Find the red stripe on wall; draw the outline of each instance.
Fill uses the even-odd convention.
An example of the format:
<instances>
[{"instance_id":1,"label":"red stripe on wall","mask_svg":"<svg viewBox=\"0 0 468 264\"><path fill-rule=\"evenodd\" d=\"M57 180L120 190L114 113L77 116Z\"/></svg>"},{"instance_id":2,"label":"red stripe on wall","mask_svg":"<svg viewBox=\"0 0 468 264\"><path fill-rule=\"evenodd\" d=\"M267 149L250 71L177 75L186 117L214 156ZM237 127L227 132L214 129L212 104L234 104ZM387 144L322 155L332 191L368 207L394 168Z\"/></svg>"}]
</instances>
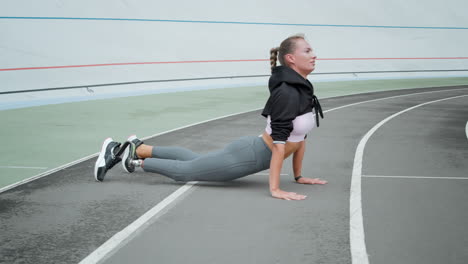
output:
<instances>
[{"instance_id":1,"label":"red stripe on wall","mask_svg":"<svg viewBox=\"0 0 468 264\"><path fill-rule=\"evenodd\" d=\"M91 67L114 66L133 65L137 65L160 64L179 64L198 63L229 62L243 62L264 61L268 61L264 59L254 59L252 60L215 60L193 61L178 61L156 62L142 62L120 63L97 64L80 65L76 65L56 66L34 67L12 68L8 68L0 69L0 71L11 71L28 70L32 70L55 69L68 68Z\"/></svg>"},{"instance_id":2,"label":"red stripe on wall","mask_svg":"<svg viewBox=\"0 0 468 264\"><path fill-rule=\"evenodd\" d=\"M411 58L319 58L316 60L450 60L454 59L459 60L468 59L468 57L415 57Z\"/></svg>"},{"instance_id":3,"label":"red stripe on wall","mask_svg":"<svg viewBox=\"0 0 468 264\"><path fill-rule=\"evenodd\" d=\"M213 63L236 62L249 62L270 61L267 59L250 59L248 60L208 60L186 61L177 61L155 62L142 62L120 63L95 64L81 65L52 66L36 67L7 68L0 69L0 71L10 71L33 70L56 69L71 68L94 67L114 66L135 65L165 64L178 64L201 63ZM317 60L332 61L373 60L461 60L468 59L468 57L421 57L417 58L317 58Z\"/></svg>"}]
</instances>

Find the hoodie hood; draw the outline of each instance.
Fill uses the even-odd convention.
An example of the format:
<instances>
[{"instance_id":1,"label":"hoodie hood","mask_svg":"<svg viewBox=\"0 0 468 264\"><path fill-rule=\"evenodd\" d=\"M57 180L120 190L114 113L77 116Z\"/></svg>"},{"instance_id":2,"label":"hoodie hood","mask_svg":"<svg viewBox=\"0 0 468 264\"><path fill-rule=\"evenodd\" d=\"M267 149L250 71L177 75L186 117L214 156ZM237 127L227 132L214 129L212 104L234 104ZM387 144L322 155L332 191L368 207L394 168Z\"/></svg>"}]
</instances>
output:
<instances>
[{"instance_id":1,"label":"hoodie hood","mask_svg":"<svg viewBox=\"0 0 468 264\"><path fill-rule=\"evenodd\" d=\"M286 83L294 87L300 88L304 88L308 90L311 89L313 94L313 87L310 82L306 79L304 79L301 75L291 68L286 66L277 66L272 69L272 74L269 80L269 87L270 93L278 87L283 83Z\"/></svg>"},{"instance_id":2,"label":"hoodie hood","mask_svg":"<svg viewBox=\"0 0 468 264\"><path fill-rule=\"evenodd\" d=\"M281 124L292 129L292 121L298 116L310 112L315 108L316 115L315 115L317 127L319 126L319 114L323 119L323 113L318 99L314 94L314 89L311 83L290 67L284 66L273 67L269 82L270 96L261 114L265 117L271 116L272 124L276 122L275 128L278 133L283 133L283 137L279 137L276 139L272 136L274 140L284 140L284 136L289 135L290 131L286 133Z\"/></svg>"}]
</instances>

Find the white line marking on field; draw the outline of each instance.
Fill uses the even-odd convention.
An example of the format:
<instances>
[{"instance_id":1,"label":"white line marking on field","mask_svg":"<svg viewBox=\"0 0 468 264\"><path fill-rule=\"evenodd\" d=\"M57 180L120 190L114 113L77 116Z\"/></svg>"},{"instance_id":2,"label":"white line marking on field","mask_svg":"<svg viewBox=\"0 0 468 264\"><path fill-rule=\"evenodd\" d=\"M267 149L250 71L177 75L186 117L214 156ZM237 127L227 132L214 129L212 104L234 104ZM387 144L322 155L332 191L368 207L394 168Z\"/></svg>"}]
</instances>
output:
<instances>
[{"instance_id":1,"label":"white line marking on field","mask_svg":"<svg viewBox=\"0 0 468 264\"><path fill-rule=\"evenodd\" d=\"M21 185L49 175L53 173L67 168L95 157L99 155L99 153L98 153L84 157L80 159L63 165L58 167L39 174L23 180L7 186L0 188L0 193L1 193L14 188Z\"/></svg>"},{"instance_id":2,"label":"white line marking on field","mask_svg":"<svg viewBox=\"0 0 468 264\"><path fill-rule=\"evenodd\" d=\"M378 175L362 175L362 177L367 178L387 178L406 179L440 179L444 180L448 179L453 180L468 180L468 177L442 177L424 176L396 176Z\"/></svg>"},{"instance_id":3,"label":"white line marking on field","mask_svg":"<svg viewBox=\"0 0 468 264\"><path fill-rule=\"evenodd\" d=\"M0 168L13 169L47 169L47 167L38 167L22 166L0 166Z\"/></svg>"},{"instance_id":4,"label":"white line marking on field","mask_svg":"<svg viewBox=\"0 0 468 264\"><path fill-rule=\"evenodd\" d=\"M185 193L193 187L197 182L188 182L163 200L124 229L117 233L79 263L84 264L98 263L102 261L107 257L113 252L122 246L127 242L135 235L137 231L141 231L141 228L150 224L150 221L153 221L157 219L157 216L160 216L161 211L178 199Z\"/></svg>"},{"instance_id":5,"label":"white line marking on field","mask_svg":"<svg viewBox=\"0 0 468 264\"><path fill-rule=\"evenodd\" d=\"M362 205L361 194L362 163L364 149L367 142L372 135L383 125L390 120L397 116L414 109L428 104L468 96L468 95L461 95L437 100L424 103L405 109L390 116L381 121L366 133L359 143L355 153L352 175L350 195L350 241L352 260L352 264L368 264L369 262L365 242L365 235L363 225Z\"/></svg>"},{"instance_id":6,"label":"white line marking on field","mask_svg":"<svg viewBox=\"0 0 468 264\"><path fill-rule=\"evenodd\" d=\"M468 140L468 121L467 121L465 129L465 132Z\"/></svg>"},{"instance_id":7,"label":"white line marking on field","mask_svg":"<svg viewBox=\"0 0 468 264\"><path fill-rule=\"evenodd\" d=\"M379 101L397 98L410 96L415 95L427 94L432 93L446 92L451 91L455 91L468 89L468 88L457 88L459 89L455 89L436 91L432 91L416 93L406 94L394 96L387 97L375 99L368 100L350 104L338 107L325 111L324 112L324 113L333 111L348 107L349 107L366 103Z\"/></svg>"},{"instance_id":8,"label":"white line marking on field","mask_svg":"<svg viewBox=\"0 0 468 264\"><path fill-rule=\"evenodd\" d=\"M254 175L268 176L269 176L269 173L257 173ZM280 174L280 176L287 176L290 174Z\"/></svg>"}]
</instances>

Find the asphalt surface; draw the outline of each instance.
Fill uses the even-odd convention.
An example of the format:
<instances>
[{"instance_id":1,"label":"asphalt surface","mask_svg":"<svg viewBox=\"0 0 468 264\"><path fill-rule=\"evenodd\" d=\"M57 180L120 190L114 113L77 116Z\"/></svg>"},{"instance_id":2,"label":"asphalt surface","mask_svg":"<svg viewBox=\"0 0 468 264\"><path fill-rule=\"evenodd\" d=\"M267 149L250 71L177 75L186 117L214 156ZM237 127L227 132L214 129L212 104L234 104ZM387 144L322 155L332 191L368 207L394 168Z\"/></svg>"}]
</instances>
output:
<instances>
[{"instance_id":1,"label":"asphalt surface","mask_svg":"<svg viewBox=\"0 0 468 264\"><path fill-rule=\"evenodd\" d=\"M367 244L373 263L468 263L468 231L467 227L468 197L468 139L463 127L468 120L468 96L430 104L413 110L389 122L387 126L382 127L368 144L363 175L370 175L363 180L364 217L366 224ZM406 99L399 102L424 102L424 98ZM397 177L374 177L370 176L399 176Z\"/></svg>"},{"instance_id":2,"label":"asphalt surface","mask_svg":"<svg viewBox=\"0 0 468 264\"><path fill-rule=\"evenodd\" d=\"M404 90L364 94L320 100L325 110L368 100L420 92L439 91L365 103L347 107L327 113L319 128L309 135L303 171L305 176L323 178L330 182L324 186L307 186L294 183L290 159L285 164L281 185L282 189L308 195L306 201L281 201L269 197L267 174L253 175L228 183L201 183L104 261L108 263L351 263L349 231L349 193L354 154L361 137L378 122L392 114L421 103L458 95L468 95L468 86ZM370 263L442 263L468 263L468 233L462 224L467 217L468 181L460 179L376 178L370 176L400 176L467 177L468 141L464 134L468 113L468 96L420 107L394 119L384 126L372 137L364 154L362 187L364 223ZM0 194L0 263L77 263L162 200L183 185L161 176L138 171L130 175L123 172L120 166L110 171L103 183L95 182L92 174L95 158ZM198 125L146 140L151 145L180 145L202 153L221 148L239 136L260 134L265 125L264 119L256 111Z\"/></svg>"}]
</instances>

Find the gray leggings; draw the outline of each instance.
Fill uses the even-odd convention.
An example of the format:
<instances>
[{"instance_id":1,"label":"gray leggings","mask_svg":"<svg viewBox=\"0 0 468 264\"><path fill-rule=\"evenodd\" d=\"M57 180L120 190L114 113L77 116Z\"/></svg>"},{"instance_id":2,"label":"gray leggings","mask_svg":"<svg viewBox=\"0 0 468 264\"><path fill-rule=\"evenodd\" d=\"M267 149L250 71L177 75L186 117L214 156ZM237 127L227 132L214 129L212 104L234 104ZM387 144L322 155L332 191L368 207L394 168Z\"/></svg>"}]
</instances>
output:
<instances>
[{"instance_id":1,"label":"gray leggings","mask_svg":"<svg viewBox=\"0 0 468 264\"><path fill-rule=\"evenodd\" d=\"M187 149L178 147L153 147L152 158L145 159L142 168L147 172L157 173L181 182L196 181L229 181L265 170L269 168L272 153L261 137L248 136L238 139L231 143L221 150L202 155L193 152Z\"/></svg>"}]
</instances>

